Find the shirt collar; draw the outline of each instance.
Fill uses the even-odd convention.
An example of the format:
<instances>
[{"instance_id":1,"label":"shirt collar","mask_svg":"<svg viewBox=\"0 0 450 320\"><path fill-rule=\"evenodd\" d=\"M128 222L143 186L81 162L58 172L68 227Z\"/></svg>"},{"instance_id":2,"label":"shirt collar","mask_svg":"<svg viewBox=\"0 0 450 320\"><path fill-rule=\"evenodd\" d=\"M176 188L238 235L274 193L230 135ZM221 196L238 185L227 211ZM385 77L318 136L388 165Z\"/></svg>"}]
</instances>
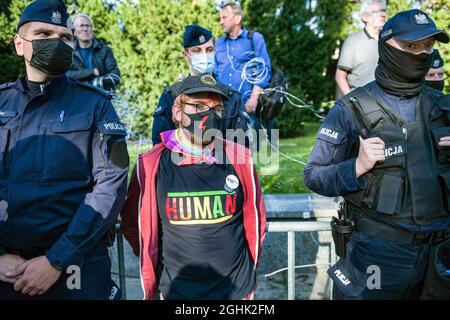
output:
<instances>
[{"instance_id":1,"label":"shirt collar","mask_svg":"<svg viewBox=\"0 0 450 320\"><path fill-rule=\"evenodd\" d=\"M68 84L68 80L65 74L61 76L52 79L46 83L44 88L43 89L42 94L47 94L52 93L58 90L60 90ZM16 87L19 91L24 92L28 91L27 90L26 81L27 81L26 76L21 76L16 82Z\"/></svg>"},{"instance_id":2,"label":"shirt collar","mask_svg":"<svg viewBox=\"0 0 450 320\"><path fill-rule=\"evenodd\" d=\"M368 39L373 40L377 40L369 34L365 28L363 28L363 32L367 37Z\"/></svg>"},{"instance_id":3,"label":"shirt collar","mask_svg":"<svg viewBox=\"0 0 450 320\"><path fill-rule=\"evenodd\" d=\"M375 80L375 86L379 93L383 94L389 98L393 100L408 100L416 97L419 95L414 93L408 94L397 95L387 91L378 83Z\"/></svg>"}]
</instances>

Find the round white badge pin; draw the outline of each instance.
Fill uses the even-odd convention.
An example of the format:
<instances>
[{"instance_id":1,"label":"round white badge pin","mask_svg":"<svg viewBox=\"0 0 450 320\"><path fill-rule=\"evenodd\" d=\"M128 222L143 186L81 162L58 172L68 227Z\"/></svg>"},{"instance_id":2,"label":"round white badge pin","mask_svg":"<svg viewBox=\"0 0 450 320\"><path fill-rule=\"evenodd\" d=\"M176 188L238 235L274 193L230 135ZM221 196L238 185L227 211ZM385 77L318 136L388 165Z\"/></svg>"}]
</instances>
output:
<instances>
[{"instance_id":1,"label":"round white badge pin","mask_svg":"<svg viewBox=\"0 0 450 320\"><path fill-rule=\"evenodd\" d=\"M239 179L234 175L228 175L226 178L226 182L224 187L226 191L231 193L232 192L239 187Z\"/></svg>"}]
</instances>

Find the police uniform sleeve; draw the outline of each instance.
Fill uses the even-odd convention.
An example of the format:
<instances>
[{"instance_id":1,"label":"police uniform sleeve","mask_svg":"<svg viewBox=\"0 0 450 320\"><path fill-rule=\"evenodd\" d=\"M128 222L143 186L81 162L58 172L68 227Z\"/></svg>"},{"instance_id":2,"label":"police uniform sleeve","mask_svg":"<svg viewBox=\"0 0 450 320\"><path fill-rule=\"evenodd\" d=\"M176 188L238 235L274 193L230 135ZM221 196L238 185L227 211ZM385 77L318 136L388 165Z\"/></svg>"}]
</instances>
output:
<instances>
[{"instance_id":1,"label":"police uniform sleeve","mask_svg":"<svg viewBox=\"0 0 450 320\"><path fill-rule=\"evenodd\" d=\"M92 143L92 174L94 185L91 192L87 193L66 230L60 238L47 253L47 257L51 263L62 269L66 268L70 265L82 266L85 257L92 249L101 244L102 239L106 233L115 223L125 200L129 160L125 138L126 132L117 115L110 100L105 100L103 107L97 108L95 118L95 131Z\"/></svg>"},{"instance_id":2,"label":"police uniform sleeve","mask_svg":"<svg viewBox=\"0 0 450 320\"><path fill-rule=\"evenodd\" d=\"M153 117L152 136L152 140L153 146L161 142L161 138L159 134L165 131L171 130L175 128L175 126L172 120L172 113L171 111L174 101L171 95L165 90L164 91L159 100L157 108L154 113Z\"/></svg>"},{"instance_id":3,"label":"police uniform sleeve","mask_svg":"<svg viewBox=\"0 0 450 320\"><path fill-rule=\"evenodd\" d=\"M326 196L342 196L348 193L363 189L365 187L362 178L358 179L356 176L355 163L357 158L352 153L359 140L356 125L347 110L341 104L337 103L331 110L317 134L317 139L304 170L305 184L313 191Z\"/></svg>"}]
</instances>

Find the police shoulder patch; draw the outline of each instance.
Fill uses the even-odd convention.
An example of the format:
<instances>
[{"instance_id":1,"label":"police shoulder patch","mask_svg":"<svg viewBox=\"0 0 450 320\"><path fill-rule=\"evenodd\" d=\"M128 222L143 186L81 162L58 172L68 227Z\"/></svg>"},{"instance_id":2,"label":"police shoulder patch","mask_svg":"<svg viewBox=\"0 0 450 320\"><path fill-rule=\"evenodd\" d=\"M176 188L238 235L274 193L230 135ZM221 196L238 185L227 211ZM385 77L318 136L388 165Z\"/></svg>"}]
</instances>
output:
<instances>
[{"instance_id":1,"label":"police shoulder patch","mask_svg":"<svg viewBox=\"0 0 450 320\"><path fill-rule=\"evenodd\" d=\"M330 127L324 126L322 126L317 134L317 138L328 142L337 145L341 143L344 137L344 132Z\"/></svg>"},{"instance_id":2,"label":"police shoulder patch","mask_svg":"<svg viewBox=\"0 0 450 320\"><path fill-rule=\"evenodd\" d=\"M112 94L110 93L109 92L85 82L76 81L77 84L82 87L98 93L105 97L106 98L110 99L112 98Z\"/></svg>"},{"instance_id":3,"label":"police shoulder patch","mask_svg":"<svg viewBox=\"0 0 450 320\"><path fill-rule=\"evenodd\" d=\"M103 134L112 135L126 135L127 133L124 125L117 119L112 119L114 120L103 120L97 123L96 125L99 131L103 133Z\"/></svg>"}]
</instances>

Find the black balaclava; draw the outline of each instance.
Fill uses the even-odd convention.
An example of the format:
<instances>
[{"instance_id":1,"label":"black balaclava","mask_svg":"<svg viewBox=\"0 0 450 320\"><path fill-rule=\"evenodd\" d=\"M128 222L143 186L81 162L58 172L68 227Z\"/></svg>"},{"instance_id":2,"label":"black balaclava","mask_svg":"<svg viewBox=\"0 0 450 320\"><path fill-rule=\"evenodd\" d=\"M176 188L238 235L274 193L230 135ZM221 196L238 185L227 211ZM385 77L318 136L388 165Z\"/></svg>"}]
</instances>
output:
<instances>
[{"instance_id":1,"label":"black balaclava","mask_svg":"<svg viewBox=\"0 0 450 320\"><path fill-rule=\"evenodd\" d=\"M375 77L378 84L389 93L396 95L418 94L425 82L424 78L430 67L432 58L432 54L423 53L415 54L398 49L390 45L384 41L379 41L379 58L378 65L375 72Z\"/></svg>"}]
</instances>

